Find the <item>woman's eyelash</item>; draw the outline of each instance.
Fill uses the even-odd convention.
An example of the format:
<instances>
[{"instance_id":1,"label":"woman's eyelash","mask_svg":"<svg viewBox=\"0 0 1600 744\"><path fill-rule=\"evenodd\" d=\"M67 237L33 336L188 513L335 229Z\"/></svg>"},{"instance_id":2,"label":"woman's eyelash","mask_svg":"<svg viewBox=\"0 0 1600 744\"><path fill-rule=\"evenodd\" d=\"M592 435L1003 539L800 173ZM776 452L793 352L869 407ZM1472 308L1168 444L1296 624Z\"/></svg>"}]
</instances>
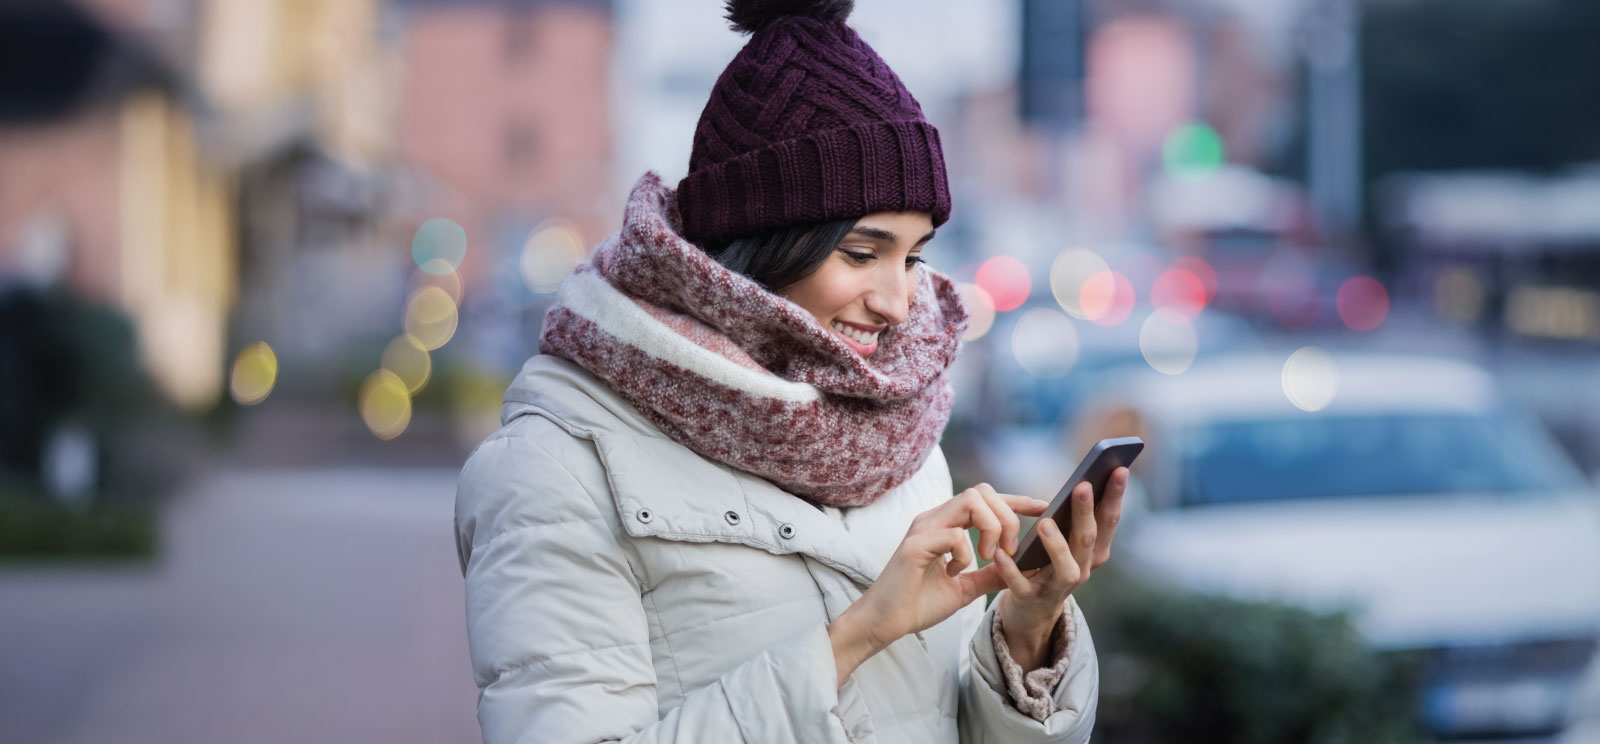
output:
<instances>
[{"instance_id":1,"label":"woman's eyelash","mask_svg":"<svg viewBox=\"0 0 1600 744\"><path fill-rule=\"evenodd\" d=\"M848 256L851 261L859 265L863 265L868 262L876 258L875 254L849 251L840 251ZM918 256L909 256L906 262L908 266L914 266L918 264L925 263L925 259Z\"/></svg>"}]
</instances>

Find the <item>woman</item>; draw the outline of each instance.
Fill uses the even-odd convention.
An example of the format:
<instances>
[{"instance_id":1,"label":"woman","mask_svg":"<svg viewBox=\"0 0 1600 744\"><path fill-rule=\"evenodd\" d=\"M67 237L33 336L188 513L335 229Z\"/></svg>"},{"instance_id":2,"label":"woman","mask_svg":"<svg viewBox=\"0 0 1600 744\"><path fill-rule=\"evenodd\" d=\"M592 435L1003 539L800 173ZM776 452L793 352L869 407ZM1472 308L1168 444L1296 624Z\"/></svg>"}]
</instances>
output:
<instances>
[{"instance_id":1,"label":"woman","mask_svg":"<svg viewBox=\"0 0 1600 744\"><path fill-rule=\"evenodd\" d=\"M674 191L647 173L632 190L621 228L563 283L534 355L505 394L501 429L476 448L461 472L456 521L482 730L488 742L1084 742L1092 729L1099 680L1093 646L1071 594L1108 555L1127 471L1118 470L1097 513L1086 485L1076 492L1071 536L1040 520L1052 565L1024 574L1012 561L1020 515L1039 515L1045 503L978 486L955 496L938 440L951 410L948 369L968 320L951 280L919 264L951 207L938 135L893 72L845 23L849 1L732 2L728 18L752 38L717 81L696 133L689 174ZM987 615L981 599L1001 591ZM966 529L980 532L975 552Z\"/></svg>"}]
</instances>

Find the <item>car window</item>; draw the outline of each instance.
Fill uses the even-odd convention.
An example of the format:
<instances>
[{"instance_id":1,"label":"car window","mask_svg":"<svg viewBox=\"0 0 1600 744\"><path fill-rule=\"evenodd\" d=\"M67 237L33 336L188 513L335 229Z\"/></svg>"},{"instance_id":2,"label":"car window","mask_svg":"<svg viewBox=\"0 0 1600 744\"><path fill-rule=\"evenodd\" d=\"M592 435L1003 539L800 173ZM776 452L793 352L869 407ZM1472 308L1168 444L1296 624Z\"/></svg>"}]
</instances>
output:
<instances>
[{"instance_id":1,"label":"car window","mask_svg":"<svg viewBox=\"0 0 1600 744\"><path fill-rule=\"evenodd\" d=\"M1584 487L1584 480L1550 437L1524 417L1503 413L1478 415L1457 414L1315 415L1302 418L1212 422L1183 429L1176 438L1180 467L1180 503L1186 506L1233 502L1304 499L1362 495L1551 492Z\"/></svg>"}]
</instances>

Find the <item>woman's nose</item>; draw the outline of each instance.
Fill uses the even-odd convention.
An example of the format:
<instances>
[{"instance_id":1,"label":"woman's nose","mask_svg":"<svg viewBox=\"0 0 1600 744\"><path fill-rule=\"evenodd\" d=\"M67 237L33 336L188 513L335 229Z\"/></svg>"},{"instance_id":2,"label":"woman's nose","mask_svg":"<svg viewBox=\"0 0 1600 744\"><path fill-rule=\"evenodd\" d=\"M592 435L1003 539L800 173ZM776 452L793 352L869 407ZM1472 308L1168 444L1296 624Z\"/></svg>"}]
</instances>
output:
<instances>
[{"instance_id":1,"label":"woman's nose","mask_svg":"<svg viewBox=\"0 0 1600 744\"><path fill-rule=\"evenodd\" d=\"M869 310L883 317L885 322L891 325L897 325L905 321L909 311L909 306L916 276L914 272L901 270L882 272L879 278L878 285L868 299L867 305Z\"/></svg>"}]
</instances>

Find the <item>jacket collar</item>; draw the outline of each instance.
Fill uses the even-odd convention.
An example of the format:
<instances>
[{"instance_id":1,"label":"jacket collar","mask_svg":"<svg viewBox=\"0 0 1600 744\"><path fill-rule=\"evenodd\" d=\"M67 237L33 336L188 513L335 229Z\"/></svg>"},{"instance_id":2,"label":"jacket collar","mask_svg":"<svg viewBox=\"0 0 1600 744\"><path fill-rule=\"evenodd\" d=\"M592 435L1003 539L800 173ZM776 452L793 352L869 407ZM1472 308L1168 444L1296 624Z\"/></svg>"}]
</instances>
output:
<instances>
[{"instance_id":1,"label":"jacket collar","mask_svg":"<svg viewBox=\"0 0 1600 744\"><path fill-rule=\"evenodd\" d=\"M524 414L544 415L575 436L591 440L599 452L622 526L629 535L692 542L740 543L776 554L803 553L843 573L864 587L877 578L883 566L842 522L814 505L758 477L709 460L669 438L605 384L574 363L548 354L531 357L507 391L502 409L502 423Z\"/></svg>"}]
</instances>

